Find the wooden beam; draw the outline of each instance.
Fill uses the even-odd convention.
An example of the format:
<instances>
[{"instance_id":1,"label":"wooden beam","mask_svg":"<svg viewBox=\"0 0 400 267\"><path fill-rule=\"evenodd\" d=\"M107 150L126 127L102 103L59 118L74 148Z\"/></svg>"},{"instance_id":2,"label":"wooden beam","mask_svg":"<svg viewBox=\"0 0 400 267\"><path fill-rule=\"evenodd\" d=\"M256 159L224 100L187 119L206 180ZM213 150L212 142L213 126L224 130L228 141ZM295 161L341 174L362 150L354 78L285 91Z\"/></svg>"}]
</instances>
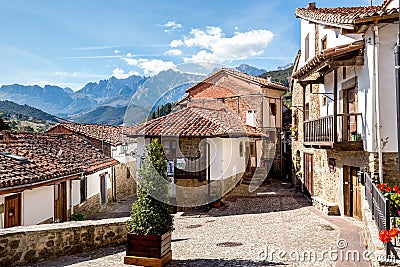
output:
<instances>
[{"instance_id":1,"label":"wooden beam","mask_svg":"<svg viewBox=\"0 0 400 267\"><path fill-rule=\"evenodd\" d=\"M342 60L336 60L334 59L330 60L329 65L334 68L336 67L349 66L360 66L364 65L364 57L360 55L358 56L356 56L350 59Z\"/></svg>"},{"instance_id":2,"label":"wooden beam","mask_svg":"<svg viewBox=\"0 0 400 267\"><path fill-rule=\"evenodd\" d=\"M337 122L337 100L338 82L338 77L337 68L334 68L333 70L334 82L333 80L334 85L333 92L334 104L334 108L333 113L334 111L333 124L334 134L333 138L333 142L336 143L337 143L337 132L338 127Z\"/></svg>"}]
</instances>

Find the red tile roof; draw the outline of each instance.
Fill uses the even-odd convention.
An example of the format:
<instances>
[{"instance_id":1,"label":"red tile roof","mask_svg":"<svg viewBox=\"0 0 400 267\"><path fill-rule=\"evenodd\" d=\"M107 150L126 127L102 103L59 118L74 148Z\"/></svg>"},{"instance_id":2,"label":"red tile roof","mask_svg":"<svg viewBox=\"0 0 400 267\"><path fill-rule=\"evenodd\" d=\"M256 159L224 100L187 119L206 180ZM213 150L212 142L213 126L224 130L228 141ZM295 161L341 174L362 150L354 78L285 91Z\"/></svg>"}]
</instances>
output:
<instances>
[{"instance_id":1,"label":"red tile roof","mask_svg":"<svg viewBox=\"0 0 400 267\"><path fill-rule=\"evenodd\" d=\"M317 55L308 61L305 65L295 72L292 76L294 78L298 78L304 75L312 70L328 59L334 58L336 57L345 55L352 52L358 51L362 54L364 47L364 40L360 40L355 42L348 44L335 47L326 49L322 51Z\"/></svg>"},{"instance_id":2,"label":"red tile roof","mask_svg":"<svg viewBox=\"0 0 400 267\"><path fill-rule=\"evenodd\" d=\"M169 136L192 137L201 137L232 136L261 136L262 134L259 130L247 127L243 124L239 117L226 109L213 109L191 106L174 113L143 123L132 128L128 131L128 135L133 136Z\"/></svg>"},{"instance_id":3,"label":"red tile roof","mask_svg":"<svg viewBox=\"0 0 400 267\"><path fill-rule=\"evenodd\" d=\"M8 134L7 140L0 140L0 190L8 189L16 186L28 186L59 179L68 176L79 175L83 172L89 174L117 164L117 161L106 156L99 150L81 138L73 134L61 134L57 135L37 134ZM15 155L21 157L19 161L8 154Z\"/></svg>"},{"instance_id":4,"label":"red tile roof","mask_svg":"<svg viewBox=\"0 0 400 267\"><path fill-rule=\"evenodd\" d=\"M118 126L98 124L91 124L69 123L60 123L50 128L45 132L51 132L58 127L63 127L71 131L82 135L88 137L99 140L103 140L107 143L116 146L123 144L123 126Z\"/></svg>"},{"instance_id":5,"label":"red tile roof","mask_svg":"<svg viewBox=\"0 0 400 267\"><path fill-rule=\"evenodd\" d=\"M359 7L349 7L327 8L297 8L295 12L296 16L300 18L305 19L317 23L325 24L335 26L340 26L349 28L353 29L356 24L366 22L364 21L375 17L382 18L396 14L398 14L398 9L385 9L381 6L363 6ZM397 18L393 15L394 19Z\"/></svg>"},{"instance_id":6,"label":"red tile roof","mask_svg":"<svg viewBox=\"0 0 400 267\"><path fill-rule=\"evenodd\" d=\"M227 68L223 68L218 71L215 72L201 82L187 89L186 92L190 92L192 90L196 88L200 85L207 83L214 77L222 73L225 73L246 81L254 83L258 85L263 88L267 88L279 90L286 91L288 88L282 84L277 82L270 81L266 79L254 76L237 71L232 69Z\"/></svg>"}]
</instances>

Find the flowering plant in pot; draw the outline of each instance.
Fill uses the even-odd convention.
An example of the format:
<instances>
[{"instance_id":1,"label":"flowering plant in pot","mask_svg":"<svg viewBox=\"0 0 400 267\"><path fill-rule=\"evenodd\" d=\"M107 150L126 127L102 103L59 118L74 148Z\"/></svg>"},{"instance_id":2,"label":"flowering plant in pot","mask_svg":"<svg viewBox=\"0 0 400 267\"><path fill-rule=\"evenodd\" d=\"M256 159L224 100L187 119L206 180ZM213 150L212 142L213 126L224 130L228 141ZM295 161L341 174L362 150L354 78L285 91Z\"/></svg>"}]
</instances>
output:
<instances>
[{"instance_id":1,"label":"flowering plant in pot","mask_svg":"<svg viewBox=\"0 0 400 267\"><path fill-rule=\"evenodd\" d=\"M142 163L139 171L138 188L137 192L138 198L133 204L130 218L127 222L128 234L128 242L126 254L124 261L126 264L130 264L152 266L162 266L168 263L172 259L171 244L171 232L174 230L173 225L173 217L170 206L168 203L168 187L169 181L166 174L167 166L167 162L161 145L157 139L153 139L146 149L146 155Z\"/></svg>"}]
</instances>

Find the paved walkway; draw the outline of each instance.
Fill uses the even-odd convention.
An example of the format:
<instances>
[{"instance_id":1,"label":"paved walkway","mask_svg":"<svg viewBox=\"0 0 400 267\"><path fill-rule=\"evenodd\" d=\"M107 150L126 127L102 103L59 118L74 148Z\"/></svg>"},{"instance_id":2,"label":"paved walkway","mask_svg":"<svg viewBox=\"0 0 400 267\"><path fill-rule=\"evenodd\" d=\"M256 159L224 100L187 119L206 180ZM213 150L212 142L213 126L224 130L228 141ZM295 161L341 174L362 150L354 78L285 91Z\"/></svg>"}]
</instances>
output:
<instances>
[{"instance_id":1,"label":"paved walkway","mask_svg":"<svg viewBox=\"0 0 400 267\"><path fill-rule=\"evenodd\" d=\"M272 184L259 188L256 192L249 194L245 186L241 184L227 199L226 206L206 212L201 211L181 212L175 215L175 230L172 236L173 261L170 266L314 266L370 266L369 262L363 261L363 254L365 250L362 234L362 223L350 218L336 217L329 217L324 215L310 205L308 201L300 194L295 193L289 186L274 180ZM34 266L124 266L123 259L125 252L125 246L118 246L75 255L62 257L52 260L41 262Z\"/></svg>"}]
</instances>

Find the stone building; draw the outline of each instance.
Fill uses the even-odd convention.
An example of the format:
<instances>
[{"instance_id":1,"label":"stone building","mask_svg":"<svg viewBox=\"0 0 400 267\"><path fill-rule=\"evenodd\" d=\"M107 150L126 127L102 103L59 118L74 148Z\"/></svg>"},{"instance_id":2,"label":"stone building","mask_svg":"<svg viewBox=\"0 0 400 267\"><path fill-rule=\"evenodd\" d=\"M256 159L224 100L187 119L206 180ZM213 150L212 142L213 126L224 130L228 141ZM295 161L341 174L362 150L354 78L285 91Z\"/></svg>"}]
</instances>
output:
<instances>
[{"instance_id":1,"label":"stone building","mask_svg":"<svg viewBox=\"0 0 400 267\"><path fill-rule=\"evenodd\" d=\"M18 134L7 132L2 132L0 142L0 228L32 225L44 223L59 222L70 220L72 214L79 212L88 213L95 212L100 205L109 201L106 192L110 189L112 168L119 162L107 156L88 142L73 134L60 134L56 135L44 134Z\"/></svg>"},{"instance_id":2,"label":"stone building","mask_svg":"<svg viewBox=\"0 0 400 267\"><path fill-rule=\"evenodd\" d=\"M84 139L101 150L108 156L119 161L119 164L113 167L111 173L111 186L107 193L109 201L114 201L129 198L136 194L136 182L134 178L136 171L135 152L136 154L136 139L128 139L124 134L125 128L122 126L118 126L98 124L67 123L65 122L56 125L47 130L46 133L51 134L70 134L72 133Z\"/></svg>"},{"instance_id":3,"label":"stone building","mask_svg":"<svg viewBox=\"0 0 400 267\"><path fill-rule=\"evenodd\" d=\"M292 147L294 164L296 174L294 180L303 192L312 198L314 204L330 214L338 214L352 216L361 219L362 191L357 179L357 171L366 170L379 176L379 180L391 183L397 182L397 145L395 87L393 47L396 43L396 35L398 27L398 6L392 1L386 1L380 6L337 8L317 8L316 3L309 3L308 8L296 8L296 16L301 19L301 50L297 57L292 80L293 99L292 118Z\"/></svg>"}]
</instances>

